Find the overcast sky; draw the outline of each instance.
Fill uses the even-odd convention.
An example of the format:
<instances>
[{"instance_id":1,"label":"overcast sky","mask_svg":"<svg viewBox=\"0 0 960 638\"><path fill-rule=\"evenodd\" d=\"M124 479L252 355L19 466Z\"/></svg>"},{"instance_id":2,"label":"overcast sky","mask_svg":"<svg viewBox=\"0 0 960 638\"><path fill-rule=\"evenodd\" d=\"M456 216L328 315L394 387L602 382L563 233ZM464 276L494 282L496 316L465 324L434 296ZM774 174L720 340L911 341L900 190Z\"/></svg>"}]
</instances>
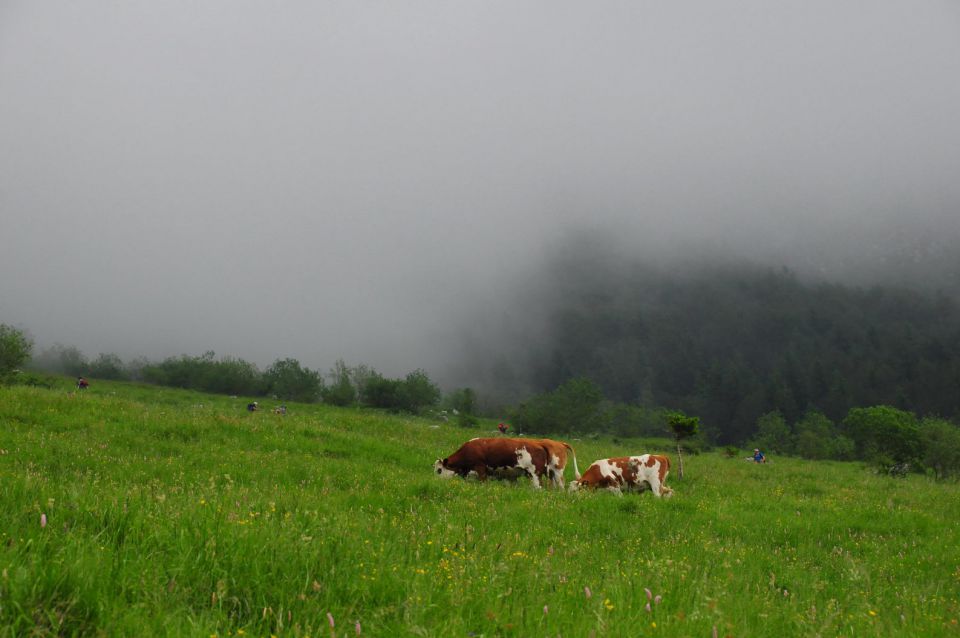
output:
<instances>
[{"instance_id":1,"label":"overcast sky","mask_svg":"<svg viewBox=\"0 0 960 638\"><path fill-rule=\"evenodd\" d=\"M498 311L497 296L533 268L576 226L612 228L640 254L660 255L685 242L705 242L737 255L814 267L841 280L849 258L911 235L948 243L960 223L960 4L952 0L603 2L458 2L30 1L0 0L0 321L28 328L41 344L70 343L92 356L101 351L155 357L212 350L265 364L287 355L324 370L339 356L397 375L418 367L438 369L469 318Z\"/></svg>"}]
</instances>

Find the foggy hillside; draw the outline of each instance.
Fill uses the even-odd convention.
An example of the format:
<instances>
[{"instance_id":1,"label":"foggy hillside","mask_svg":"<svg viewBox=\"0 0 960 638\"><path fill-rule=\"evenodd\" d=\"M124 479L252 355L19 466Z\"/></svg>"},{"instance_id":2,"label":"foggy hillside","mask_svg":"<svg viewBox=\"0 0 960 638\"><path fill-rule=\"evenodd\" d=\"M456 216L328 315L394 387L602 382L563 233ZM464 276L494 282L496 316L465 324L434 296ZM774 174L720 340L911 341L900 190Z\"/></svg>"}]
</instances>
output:
<instances>
[{"instance_id":1,"label":"foggy hillside","mask_svg":"<svg viewBox=\"0 0 960 638\"><path fill-rule=\"evenodd\" d=\"M498 306L484 339L479 328L465 337L460 382L474 384L493 405L514 403L583 375L598 384L608 399L630 404L684 409L700 415L722 440L744 440L760 415L777 409L791 421L812 409L838 420L852 407L884 403L921 413L952 417L960 415L960 400L954 390L960 383L960 309L956 295L933 289L934 277L911 288L882 282L877 269L873 286L856 286L734 257L706 257L695 252L676 255L672 262L650 262L604 234L588 233L576 236L519 290L510 303Z\"/></svg>"}]
</instances>

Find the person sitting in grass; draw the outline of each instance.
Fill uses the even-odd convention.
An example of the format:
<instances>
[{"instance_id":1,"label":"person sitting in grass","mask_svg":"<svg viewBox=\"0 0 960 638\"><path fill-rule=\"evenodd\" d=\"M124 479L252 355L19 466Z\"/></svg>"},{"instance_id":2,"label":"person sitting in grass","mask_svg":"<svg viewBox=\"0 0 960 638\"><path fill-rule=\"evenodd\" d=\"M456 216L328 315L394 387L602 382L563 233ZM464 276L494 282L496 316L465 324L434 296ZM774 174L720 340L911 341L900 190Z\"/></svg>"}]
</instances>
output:
<instances>
[{"instance_id":1,"label":"person sitting in grass","mask_svg":"<svg viewBox=\"0 0 960 638\"><path fill-rule=\"evenodd\" d=\"M754 462L759 463L766 463L766 459L763 453L758 449L760 448L755 448L753 454L752 458Z\"/></svg>"}]
</instances>

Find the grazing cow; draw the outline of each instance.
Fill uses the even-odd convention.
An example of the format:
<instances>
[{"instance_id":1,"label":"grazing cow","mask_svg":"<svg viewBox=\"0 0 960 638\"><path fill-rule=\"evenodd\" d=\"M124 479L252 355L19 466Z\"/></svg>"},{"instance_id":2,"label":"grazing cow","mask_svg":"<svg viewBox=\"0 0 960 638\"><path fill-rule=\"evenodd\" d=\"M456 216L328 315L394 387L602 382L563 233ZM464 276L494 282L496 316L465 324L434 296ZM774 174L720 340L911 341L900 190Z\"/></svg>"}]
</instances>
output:
<instances>
[{"instance_id":1,"label":"grazing cow","mask_svg":"<svg viewBox=\"0 0 960 638\"><path fill-rule=\"evenodd\" d=\"M668 497L672 496L673 490L664 484L670 468L670 461L668 457L660 455L644 454L639 456L623 457L596 460L586 471L581 478L571 483L570 490L575 492L582 487L604 488L621 495L623 490L643 491L649 488L657 497L663 496Z\"/></svg>"},{"instance_id":2,"label":"grazing cow","mask_svg":"<svg viewBox=\"0 0 960 638\"><path fill-rule=\"evenodd\" d=\"M535 488L540 489L540 477L547 473L548 455L546 448L537 440L500 437L496 438L475 438L465 443L454 453L448 457L435 462L434 467L436 474L444 478L450 478L456 475L466 477L473 472L482 482L488 475L507 476L528 475Z\"/></svg>"},{"instance_id":3,"label":"grazing cow","mask_svg":"<svg viewBox=\"0 0 960 638\"><path fill-rule=\"evenodd\" d=\"M551 480L556 487L564 488L564 472L567 462L567 451L569 451L573 459L574 473L575 479L580 479L580 474L577 465L575 451L568 443L549 439L535 439L534 441L542 445L547 451L548 458L546 472L547 478Z\"/></svg>"}]
</instances>

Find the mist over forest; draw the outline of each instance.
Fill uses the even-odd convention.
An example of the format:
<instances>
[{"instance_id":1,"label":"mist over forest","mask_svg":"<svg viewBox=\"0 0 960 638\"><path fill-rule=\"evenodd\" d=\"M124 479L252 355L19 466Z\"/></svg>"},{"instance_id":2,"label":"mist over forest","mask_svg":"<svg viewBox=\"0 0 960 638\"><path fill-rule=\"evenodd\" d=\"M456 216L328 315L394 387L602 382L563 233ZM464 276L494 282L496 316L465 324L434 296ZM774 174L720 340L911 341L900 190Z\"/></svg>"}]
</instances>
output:
<instances>
[{"instance_id":1,"label":"mist over forest","mask_svg":"<svg viewBox=\"0 0 960 638\"><path fill-rule=\"evenodd\" d=\"M911 262L915 270L902 269L894 252L886 264L891 270L874 269L872 284L842 283L808 271L752 261L733 255L681 252L668 262L649 261L610 234L585 231L574 235L510 301L496 305L500 322L487 341L476 332L466 337L461 377L494 402L516 403L582 376L596 383L608 399L626 404L679 409L698 414L720 440L741 440L753 433L759 416L777 410L791 423L812 409L838 421L853 406L888 404L919 413L953 418L960 414L960 400L954 390L960 382L960 314L955 284L957 254L943 251L926 263Z\"/></svg>"}]
</instances>

